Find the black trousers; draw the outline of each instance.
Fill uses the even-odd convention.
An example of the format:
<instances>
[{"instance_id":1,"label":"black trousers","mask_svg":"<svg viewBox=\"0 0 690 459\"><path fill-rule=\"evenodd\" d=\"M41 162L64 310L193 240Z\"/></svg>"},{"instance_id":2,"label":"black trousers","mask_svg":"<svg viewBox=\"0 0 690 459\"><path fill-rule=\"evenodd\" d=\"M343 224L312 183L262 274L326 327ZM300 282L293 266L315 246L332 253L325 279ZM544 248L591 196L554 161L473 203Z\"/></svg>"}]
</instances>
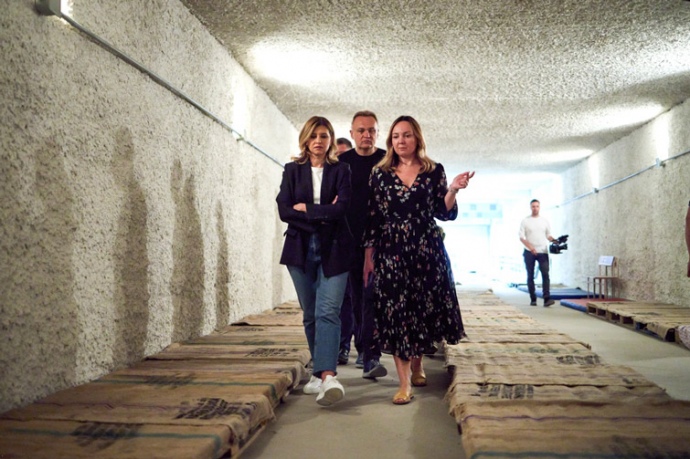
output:
<instances>
[{"instance_id":1,"label":"black trousers","mask_svg":"<svg viewBox=\"0 0 690 459\"><path fill-rule=\"evenodd\" d=\"M368 286L364 288L363 276L364 256L364 248L358 248L355 257L355 264L356 268L350 271L349 282L350 298L355 320L355 345L358 352L364 352L363 362L366 370L368 362L372 360L377 360L381 357L381 353L379 343L373 341L374 317L373 288L373 282L369 282Z\"/></svg>"},{"instance_id":2,"label":"black trousers","mask_svg":"<svg viewBox=\"0 0 690 459\"><path fill-rule=\"evenodd\" d=\"M527 285L531 301L536 301L537 298L534 280L535 266L537 262L541 273L543 297L544 301L548 301L550 297L549 259L548 253L539 253L536 255L525 249L523 253L527 275Z\"/></svg>"}]
</instances>

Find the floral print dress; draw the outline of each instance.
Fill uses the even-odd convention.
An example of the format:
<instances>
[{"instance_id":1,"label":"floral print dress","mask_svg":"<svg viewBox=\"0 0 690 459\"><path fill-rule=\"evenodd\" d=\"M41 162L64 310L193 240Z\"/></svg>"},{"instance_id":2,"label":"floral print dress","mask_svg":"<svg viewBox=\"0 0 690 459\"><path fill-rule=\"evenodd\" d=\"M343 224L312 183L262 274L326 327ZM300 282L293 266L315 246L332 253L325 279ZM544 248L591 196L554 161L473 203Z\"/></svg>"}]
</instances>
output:
<instances>
[{"instance_id":1,"label":"floral print dress","mask_svg":"<svg viewBox=\"0 0 690 459\"><path fill-rule=\"evenodd\" d=\"M446 210L444 199L447 189L447 182L443 166L437 163L433 171L419 174L409 189L393 171L386 172L374 167L370 179L369 222L363 245L374 248L374 285L373 289L375 317L374 339L380 343L382 351L407 360L430 352L435 342L444 340L453 345L465 335L449 260L443 241L442 232L434 220L454 220L457 216L457 203L450 211Z\"/></svg>"}]
</instances>

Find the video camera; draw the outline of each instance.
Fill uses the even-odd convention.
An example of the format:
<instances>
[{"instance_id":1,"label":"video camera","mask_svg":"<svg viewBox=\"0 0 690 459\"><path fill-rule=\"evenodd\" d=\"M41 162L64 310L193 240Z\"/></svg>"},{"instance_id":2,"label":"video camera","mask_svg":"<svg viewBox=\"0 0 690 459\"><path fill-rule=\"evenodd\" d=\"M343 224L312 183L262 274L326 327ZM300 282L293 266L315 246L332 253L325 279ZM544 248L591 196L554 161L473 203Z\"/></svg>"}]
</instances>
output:
<instances>
[{"instance_id":1,"label":"video camera","mask_svg":"<svg viewBox=\"0 0 690 459\"><path fill-rule=\"evenodd\" d=\"M568 249L567 241L569 236L567 235L562 235L549 245L549 252L552 254L559 254L563 251Z\"/></svg>"}]
</instances>

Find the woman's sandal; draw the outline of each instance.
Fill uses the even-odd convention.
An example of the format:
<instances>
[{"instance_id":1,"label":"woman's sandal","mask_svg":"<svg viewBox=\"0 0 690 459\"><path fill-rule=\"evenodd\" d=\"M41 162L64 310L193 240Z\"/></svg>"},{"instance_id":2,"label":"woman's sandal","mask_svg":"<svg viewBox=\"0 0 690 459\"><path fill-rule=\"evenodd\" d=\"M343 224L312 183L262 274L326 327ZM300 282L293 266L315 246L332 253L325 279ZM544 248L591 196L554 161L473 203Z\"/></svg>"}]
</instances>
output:
<instances>
[{"instance_id":1,"label":"woman's sandal","mask_svg":"<svg viewBox=\"0 0 690 459\"><path fill-rule=\"evenodd\" d=\"M411 380L412 385L418 387L422 387L427 385L426 375L425 374L423 370L420 370L416 371L412 371Z\"/></svg>"},{"instance_id":2,"label":"woman's sandal","mask_svg":"<svg viewBox=\"0 0 690 459\"><path fill-rule=\"evenodd\" d=\"M414 395L410 392L405 392L401 390L397 392L393 398L393 404L400 405L409 404L414 397Z\"/></svg>"}]
</instances>

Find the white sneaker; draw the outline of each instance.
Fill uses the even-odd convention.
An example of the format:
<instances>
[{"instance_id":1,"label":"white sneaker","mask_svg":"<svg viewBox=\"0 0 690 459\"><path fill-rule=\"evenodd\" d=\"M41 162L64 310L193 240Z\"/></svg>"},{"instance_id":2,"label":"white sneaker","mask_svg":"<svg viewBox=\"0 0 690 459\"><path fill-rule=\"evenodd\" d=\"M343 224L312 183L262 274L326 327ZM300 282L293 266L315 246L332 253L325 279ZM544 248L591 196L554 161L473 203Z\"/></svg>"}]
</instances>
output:
<instances>
[{"instance_id":1,"label":"white sneaker","mask_svg":"<svg viewBox=\"0 0 690 459\"><path fill-rule=\"evenodd\" d=\"M336 377L331 375L328 375L321 385L321 389L316 399L317 403L322 406L329 406L342 399L345 392L343 387Z\"/></svg>"},{"instance_id":2,"label":"white sneaker","mask_svg":"<svg viewBox=\"0 0 690 459\"><path fill-rule=\"evenodd\" d=\"M303 393L308 395L319 394L322 384L322 380L312 375L308 383L304 385L303 389Z\"/></svg>"}]
</instances>

